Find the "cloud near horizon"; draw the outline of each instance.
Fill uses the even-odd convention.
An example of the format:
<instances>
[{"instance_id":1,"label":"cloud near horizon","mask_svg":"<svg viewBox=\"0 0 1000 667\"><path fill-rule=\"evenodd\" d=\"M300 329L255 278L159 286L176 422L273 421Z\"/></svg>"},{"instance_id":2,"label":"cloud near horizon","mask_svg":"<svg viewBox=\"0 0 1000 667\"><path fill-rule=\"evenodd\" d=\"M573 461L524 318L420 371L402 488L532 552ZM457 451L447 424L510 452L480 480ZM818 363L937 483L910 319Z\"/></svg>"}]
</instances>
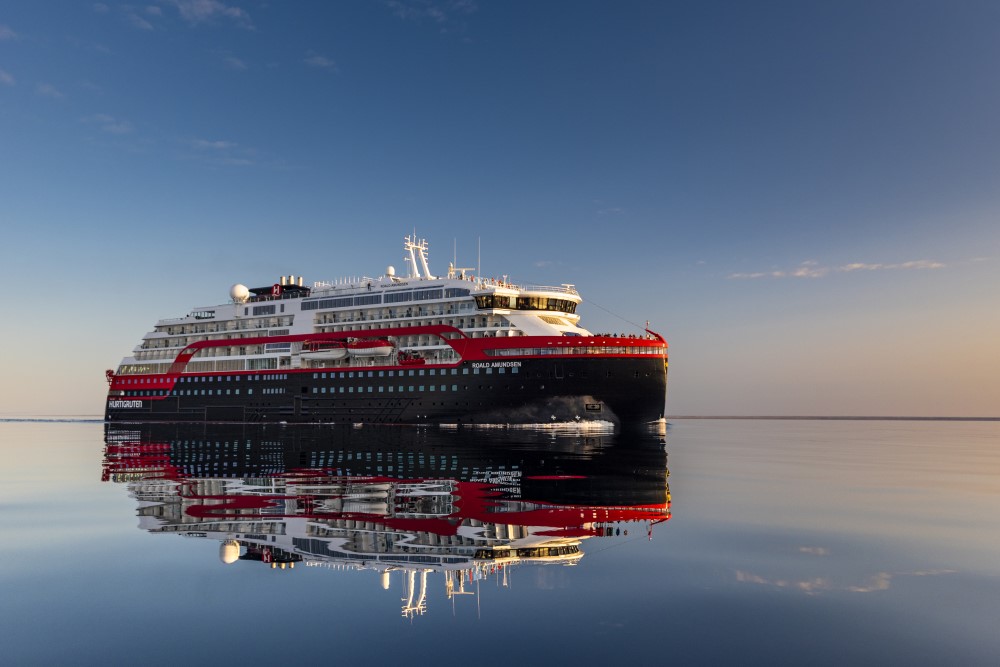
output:
<instances>
[{"instance_id":1,"label":"cloud near horizon","mask_svg":"<svg viewBox=\"0 0 1000 667\"><path fill-rule=\"evenodd\" d=\"M821 266L814 260L809 260L801 263L798 267L788 270L776 270L757 272L737 272L729 274L728 278L745 280L767 278L821 278L833 273L847 273L857 271L914 270L934 270L948 267L945 263L932 260L916 260L899 263L863 263L859 262L851 263L832 268Z\"/></svg>"}]
</instances>

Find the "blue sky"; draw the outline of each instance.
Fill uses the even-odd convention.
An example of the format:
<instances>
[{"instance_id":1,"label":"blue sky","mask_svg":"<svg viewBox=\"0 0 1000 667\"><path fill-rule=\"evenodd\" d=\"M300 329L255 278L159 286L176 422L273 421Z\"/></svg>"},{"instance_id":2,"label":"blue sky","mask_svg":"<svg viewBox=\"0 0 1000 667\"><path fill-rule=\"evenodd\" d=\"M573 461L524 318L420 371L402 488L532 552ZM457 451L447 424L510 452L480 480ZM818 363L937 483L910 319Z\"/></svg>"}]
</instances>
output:
<instances>
[{"instance_id":1,"label":"blue sky","mask_svg":"<svg viewBox=\"0 0 1000 667\"><path fill-rule=\"evenodd\" d=\"M414 229L432 242L432 268L443 271L457 241L460 265L475 265L477 239L481 239L483 272L526 282L578 284L585 327L616 331L647 319L667 336L672 348L668 412L675 414L887 414L996 416L1000 402L1000 267L1000 38L1000 6L993 2L534 2L440 1L251 2L164 0L134 3L14 2L0 10L0 273L12 296L4 321L0 413L99 413L103 399L103 369L114 367L156 320L225 300L231 283L269 285L281 274L302 274L307 281L381 272L388 263L402 267L401 238Z\"/></svg>"}]
</instances>

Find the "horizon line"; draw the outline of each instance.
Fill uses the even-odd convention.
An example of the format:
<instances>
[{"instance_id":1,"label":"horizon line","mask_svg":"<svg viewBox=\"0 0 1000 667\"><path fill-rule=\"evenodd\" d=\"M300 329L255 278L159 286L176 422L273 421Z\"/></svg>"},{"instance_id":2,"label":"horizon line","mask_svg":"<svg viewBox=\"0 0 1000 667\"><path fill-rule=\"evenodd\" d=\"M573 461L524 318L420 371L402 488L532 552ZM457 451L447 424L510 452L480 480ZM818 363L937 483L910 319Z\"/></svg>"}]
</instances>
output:
<instances>
[{"instance_id":1,"label":"horizon line","mask_svg":"<svg viewBox=\"0 0 1000 667\"><path fill-rule=\"evenodd\" d=\"M675 415L666 417L667 420L674 419L680 420L685 419L710 420L801 420L805 421L814 420L867 421L1000 421L1000 417L966 416L862 416L840 415L829 416L809 415L766 415L762 416L744 415Z\"/></svg>"},{"instance_id":2,"label":"horizon line","mask_svg":"<svg viewBox=\"0 0 1000 667\"><path fill-rule=\"evenodd\" d=\"M670 420L788 420L811 421L827 420L840 421L1000 421L1000 416L896 416L892 415L870 416L848 415L669 415L664 418ZM105 421L103 414L90 414L55 413L49 414L0 415L0 421L62 420L69 421ZM163 423L161 422L138 422L142 423Z\"/></svg>"}]
</instances>

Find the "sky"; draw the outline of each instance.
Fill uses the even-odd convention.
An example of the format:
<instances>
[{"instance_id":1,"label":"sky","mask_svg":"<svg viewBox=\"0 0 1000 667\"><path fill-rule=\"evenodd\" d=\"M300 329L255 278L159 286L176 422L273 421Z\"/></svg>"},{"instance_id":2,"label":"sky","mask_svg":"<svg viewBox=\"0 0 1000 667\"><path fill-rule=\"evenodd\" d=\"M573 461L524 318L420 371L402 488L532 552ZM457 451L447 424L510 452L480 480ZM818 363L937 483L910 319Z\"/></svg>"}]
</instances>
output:
<instances>
[{"instance_id":1,"label":"sky","mask_svg":"<svg viewBox=\"0 0 1000 667\"><path fill-rule=\"evenodd\" d=\"M226 301L231 284L270 285L281 275L303 275L308 283L403 268L402 238L414 231L431 243L431 269L442 274L455 254L460 266L475 266L480 245L482 273L523 283L576 284L583 298L581 323L592 331L637 332L646 320L670 342L668 415L845 415L1000 416L1000 3L970 0L545 2L470 0L367 0L321 1L149 0L142 2L9 2L0 7L0 271L9 299L1 325L0 415L101 414L105 396L104 369L115 367L157 320Z\"/></svg>"}]
</instances>

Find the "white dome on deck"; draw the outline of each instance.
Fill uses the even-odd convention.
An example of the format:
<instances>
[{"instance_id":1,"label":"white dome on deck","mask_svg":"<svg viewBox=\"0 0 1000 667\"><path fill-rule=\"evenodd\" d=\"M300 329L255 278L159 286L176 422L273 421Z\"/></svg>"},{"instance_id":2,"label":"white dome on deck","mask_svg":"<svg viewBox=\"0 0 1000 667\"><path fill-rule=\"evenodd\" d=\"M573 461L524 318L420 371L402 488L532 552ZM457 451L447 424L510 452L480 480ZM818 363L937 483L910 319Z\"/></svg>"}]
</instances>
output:
<instances>
[{"instance_id":1,"label":"white dome on deck","mask_svg":"<svg viewBox=\"0 0 1000 667\"><path fill-rule=\"evenodd\" d=\"M248 287L242 284L234 284L230 290L230 297L234 302L243 303L249 298L250 293Z\"/></svg>"},{"instance_id":2,"label":"white dome on deck","mask_svg":"<svg viewBox=\"0 0 1000 667\"><path fill-rule=\"evenodd\" d=\"M220 559L223 564L231 564L237 561L240 555L240 545L238 541L234 540L228 540L220 544Z\"/></svg>"}]
</instances>

